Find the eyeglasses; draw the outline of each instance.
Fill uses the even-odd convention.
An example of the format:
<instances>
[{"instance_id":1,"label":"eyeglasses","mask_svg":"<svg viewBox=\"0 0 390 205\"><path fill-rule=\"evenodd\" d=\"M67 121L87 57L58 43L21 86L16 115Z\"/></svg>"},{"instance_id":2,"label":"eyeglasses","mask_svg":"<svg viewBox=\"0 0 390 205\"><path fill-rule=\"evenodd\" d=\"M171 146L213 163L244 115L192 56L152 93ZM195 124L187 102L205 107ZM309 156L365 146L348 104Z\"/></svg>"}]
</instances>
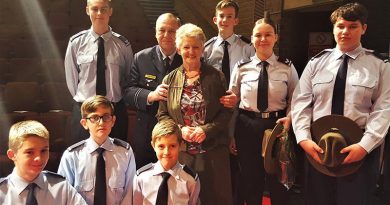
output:
<instances>
[{"instance_id":1,"label":"eyeglasses","mask_svg":"<svg viewBox=\"0 0 390 205\"><path fill-rule=\"evenodd\" d=\"M113 117L112 115L106 114L102 116L97 115L93 115L89 117L88 117L84 119L90 120L91 123L98 124L100 121L101 120L104 122L108 122L112 121Z\"/></svg>"}]
</instances>

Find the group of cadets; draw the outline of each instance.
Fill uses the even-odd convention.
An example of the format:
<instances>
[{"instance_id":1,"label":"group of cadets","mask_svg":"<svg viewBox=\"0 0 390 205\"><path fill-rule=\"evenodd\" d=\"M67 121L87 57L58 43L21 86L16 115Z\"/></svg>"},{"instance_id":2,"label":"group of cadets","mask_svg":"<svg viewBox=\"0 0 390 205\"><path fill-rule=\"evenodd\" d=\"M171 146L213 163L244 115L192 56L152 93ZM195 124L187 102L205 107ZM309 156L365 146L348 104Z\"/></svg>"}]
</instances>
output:
<instances>
[{"instance_id":1,"label":"group of cadets","mask_svg":"<svg viewBox=\"0 0 390 205\"><path fill-rule=\"evenodd\" d=\"M175 42L176 30L181 26L178 18L171 13L162 14L156 21L156 37L158 44L140 51L133 56L130 44L126 38L112 31L109 22L113 9L109 0L87 0L86 12L92 23L91 28L77 34L70 38L65 58L66 82L74 100L72 119L72 141L76 142L63 153L57 174L43 171L49 156L49 133L43 125L35 121L26 121L17 123L10 127L8 156L16 166L9 176L0 180L0 204L7 204L122 204L200 204L199 198L201 178L184 164L179 163L179 151L182 140L180 128L170 120L157 121L156 117L159 101L166 101L169 90L162 80L170 72L182 64L182 59L177 53ZM306 163L305 174L305 200L307 204L371 204L375 182L372 177L378 166L378 148L383 141L390 123L390 64L379 58L371 51L362 47L360 40L367 28L367 12L363 6L357 3L351 3L338 8L331 16L336 47L322 52L309 61L299 82L297 72L291 62L274 54L273 48L278 38L274 23L267 17L256 22L250 40L234 33L234 28L238 23L238 5L235 1L225 0L218 3L213 21L218 26L218 36L211 38L205 45L203 60L222 72L230 85L220 103L235 111L232 120L226 119L226 129L230 129L230 152L238 157L231 167L240 167L240 171L232 172L232 181L236 181L235 175L241 179L234 187L234 204L260 205L267 178L272 204L290 204L286 191L275 178L265 173L261 156L261 141L264 130L281 123L289 130L292 122L298 145L313 159L319 161L318 154L324 151L311 140L310 129L311 122L323 116L331 114L333 86L338 69L344 60L340 57L347 54L348 68L345 86L345 103L343 115L355 121L365 132L359 143L350 145L341 151L348 154L343 164L366 160L357 173L343 177L330 177L322 174ZM137 117L132 148L127 142L127 122L126 103L137 110ZM232 197L233 193L224 193Z\"/></svg>"}]
</instances>

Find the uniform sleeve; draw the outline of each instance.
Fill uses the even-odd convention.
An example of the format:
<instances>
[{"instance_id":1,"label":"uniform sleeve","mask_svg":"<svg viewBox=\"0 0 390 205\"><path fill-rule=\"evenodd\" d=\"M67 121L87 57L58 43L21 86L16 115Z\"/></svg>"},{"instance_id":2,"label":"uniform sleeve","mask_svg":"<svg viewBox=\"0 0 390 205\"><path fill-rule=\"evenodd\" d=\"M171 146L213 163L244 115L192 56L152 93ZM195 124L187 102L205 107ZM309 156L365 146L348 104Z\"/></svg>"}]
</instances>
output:
<instances>
[{"instance_id":1,"label":"uniform sleeve","mask_svg":"<svg viewBox=\"0 0 390 205\"><path fill-rule=\"evenodd\" d=\"M159 121L167 119L169 119L173 120L169 114L168 110L167 101L162 100L160 101L159 102L159 106L158 111L156 115L156 117L158 120ZM168 80L168 78L166 78L170 75L166 75L163 80L162 83L163 83L167 84Z\"/></svg>"},{"instance_id":2,"label":"uniform sleeve","mask_svg":"<svg viewBox=\"0 0 390 205\"><path fill-rule=\"evenodd\" d=\"M142 195L142 191L141 182L139 176L136 175L134 178L133 185L133 205L136 205L143 204L144 196Z\"/></svg>"},{"instance_id":3,"label":"uniform sleeve","mask_svg":"<svg viewBox=\"0 0 390 205\"><path fill-rule=\"evenodd\" d=\"M197 182L193 184L194 185L189 187L190 191L189 189L190 194L189 199L189 203L187 204L191 205L195 205L199 204L199 200L200 186L200 181L199 179L195 181Z\"/></svg>"},{"instance_id":4,"label":"uniform sleeve","mask_svg":"<svg viewBox=\"0 0 390 205\"><path fill-rule=\"evenodd\" d=\"M74 186L75 182L75 176L74 169L71 167L74 166L73 159L72 159L69 151L67 150L66 150L63 155L61 159L57 173L65 177L68 182L73 186Z\"/></svg>"},{"instance_id":5,"label":"uniform sleeve","mask_svg":"<svg viewBox=\"0 0 390 205\"><path fill-rule=\"evenodd\" d=\"M301 78L298 83L293 94L291 105L291 111L292 123L293 127L296 137L297 143L307 139L311 139L310 126L312 119L312 107L313 99L311 82L311 78L313 70L312 65L310 60L302 74Z\"/></svg>"},{"instance_id":6,"label":"uniform sleeve","mask_svg":"<svg viewBox=\"0 0 390 205\"><path fill-rule=\"evenodd\" d=\"M240 96L239 98L240 92L240 87L239 70L239 63L236 63L231 74L231 77L229 85L229 90L230 90L237 96L238 100L240 100Z\"/></svg>"},{"instance_id":7,"label":"uniform sleeve","mask_svg":"<svg viewBox=\"0 0 390 205\"><path fill-rule=\"evenodd\" d=\"M71 186L67 181L65 186L68 188L66 188L67 192L66 194L67 198L66 205L87 205L87 204L83 197L79 194L75 188Z\"/></svg>"},{"instance_id":8,"label":"uniform sleeve","mask_svg":"<svg viewBox=\"0 0 390 205\"><path fill-rule=\"evenodd\" d=\"M373 93L373 99L372 112L368 116L365 132L362 139L358 144L362 146L368 153L380 145L383 141L389 128L390 124L390 67L390 63L381 62L379 79L377 91Z\"/></svg>"},{"instance_id":9,"label":"uniform sleeve","mask_svg":"<svg viewBox=\"0 0 390 205\"><path fill-rule=\"evenodd\" d=\"M66 81L68 89L72 96L76 95L78 79L79 79L79 74L77 61L76 54L76 50L73 42L69 41L65 56L64 62L65 72Z\"/></svg>"},{"instance_id":10,"label":"uniform sleeve","mask_svg":"<svg viewBox=\"0 0 390 205\"><path fill-rule=\"evenodd\" d=\"M134 107L139 110L146 110L148 106L147 105L147 97L151 91L147 89L139 87L140 77L140 69L142 69L140 59L139 60L140 56L138 52L134 57L134 60L132 64L131 69L129 73L128 80L129 81L128 86L125 90L125 93L124 98L126 102L127 103L132 107Z\"/></svg>"},{"instance_id":11,"label":"uniform sleeve","mask_svg":"<svg viewBox=\"0 0 390 205\"><path fill-rule=\"evenodd\" d=\"M133 51L131 45L128 45L124 47L123 53L125 61L125 65L123 65L124 67L122 71L123 72L121 76L121 84L122 90L123 90L129 86L129 76L131 68L132 65L134 60Z\"/></svg>"},{"instance_id":12,"label":"uniform sleeve","mask_svg":"<svg viewBox=\"0 0 390 205\"><path fill-rule=\"evenodd\" d=\"M135 160L133 152L131 148L130 148L128 152L129 158L130 158L126 173L126 183L125 187L124 196L121 202L121 205L128 205L132 204L133 198L133 183L136 170Z\"/></svg>"},{"instance_id":13,"label":"uniform sleeve","mask_svg":"<svg viewBox=\"0 0 390 205\"><path fill-rule=\"evenodd\" d=\"M291 64L290 69L291 72L290 73L288 81L288 85L287 108L287 116L291 116L291 102L293 94L294 91L299 81L299 78L296 70L293 64Z\"/></svg>"}]
</instances>

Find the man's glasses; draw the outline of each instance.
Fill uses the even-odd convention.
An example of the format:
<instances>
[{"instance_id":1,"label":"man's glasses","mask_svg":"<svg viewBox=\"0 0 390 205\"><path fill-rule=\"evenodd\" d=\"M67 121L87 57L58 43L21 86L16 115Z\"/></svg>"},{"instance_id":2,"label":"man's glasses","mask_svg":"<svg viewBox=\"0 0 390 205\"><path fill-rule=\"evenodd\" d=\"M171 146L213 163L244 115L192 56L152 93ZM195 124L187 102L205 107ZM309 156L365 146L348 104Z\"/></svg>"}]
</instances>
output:
<instances>
[{"instance_id":1,"label":"man's glasses","mask_svg":"<svg viewBox=\"0 0 390 205\"><path fill-rule=\"evenodd\" d=\"M113 117L112 115L107 114L102 116L97 115L93 115L89 117L88 117L84 119L90 120L91 123L98 124L100 121L101 120L104 122L108 122L112 121Z\"/></svg>"}]
</instances>

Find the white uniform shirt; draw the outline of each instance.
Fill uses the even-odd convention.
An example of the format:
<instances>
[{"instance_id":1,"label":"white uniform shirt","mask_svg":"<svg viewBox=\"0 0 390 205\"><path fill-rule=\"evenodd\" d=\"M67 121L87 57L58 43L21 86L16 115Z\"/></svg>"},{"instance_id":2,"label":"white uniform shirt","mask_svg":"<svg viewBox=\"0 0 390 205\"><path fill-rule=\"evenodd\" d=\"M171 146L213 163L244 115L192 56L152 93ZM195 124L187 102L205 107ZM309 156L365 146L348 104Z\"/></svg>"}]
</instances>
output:
<instances>
[{"instance_id":1,"label":"white uniform shirt","mask_svg":"<svg viewBox=\"0 0 390 205\"><path fill-rule=\"evenodd\" d=\"M359 144L368 152L372 151L376 147L382 143L389 127L390 123L390 63L386 63L373 55L372 51L363 48L360 46L354 50L346 53L349 56L344 105L344 115L357 123L365 132ZM292 123L298 143L303 140L311 139L310 127L311 123L321 117L331 114L333 90L335 79L342 60L343 53L337 48L325 50L323 54L309 61L302 75L292 100Z\"/></svg>"},{"instance_id":2,"label":"white uniform shirt","mask_svg":"<svg viewBox=\"0 0 390 205\"><path fill-rule=\"evenodd\" d=\"M168 205L194 205L198 204L198 198L200 190L200 185L199 178L196 176L195 178L183 170L183 166L178 163L171 169L166 172L159 162L155 162L157 163L146 165L150 167L140 173L135 177L133 187L133 205L151 205L155 204L159 187L163 179L161 173L167 172L172 175L168 180ZM146 167L142 167L139 171L144 168Z\"/></svg>"},{"instance_id":3,"label":"white uniform shirt","mask_svg":"<svg viewBox=\"0 0 390 205\"><path fill-rule=\"evenodd\" d=\"M98 41L99 35L94 32L91 27L91 29L83 31L71 37L67 48L64 62L65 66L65 71L67 86L74 100L78 102L83 102L89 97L96 95L96 75L97 63ZM126 77L129 73L133 59L133 53L130 44L127 39L113 32L110 27L110 30L101 36L104 40L106 69L105 74L107 95L106 93L106 98L113 102L119 102L122 98L123 94L122 89L126 86L127 82Z\"/></svg>"},{"instance_id":4,"label":"white uniform shirt","mask_svg":"<svg viewBox=\"0 0 390 205\"><path fill-rule=\"evenodd\" d=\"M38 176L33 182L37 185L34 191L34 195L38 203L38 204L57 205L87 205L87 204L82 197L65 179L65 178L54 173L43 171ZM12 173L5 178L0 179L0 205L25 205L29 191L26 189L30 182L26 181L18 175L15 168Z\"/></svg>"},{"instance_id":5,"label":"white uniform shirt","mask_svg":"<svg viewBox=\"0 0 390 205\"><path fill-rule=\"evenodd\" d=\"M132 198L132 184L136 169L134 155L131 148L127 149L124 147L114 144L112 138L108 138L100 147L105 149L103 156L105 161L106 171L107 197L107 205L127 204L131 204ZM99 154L95 151L99 146L91 137L76 144L66 150L63 155L59 166L58 173L66 177L66 178L84 198L89 205L93 205L94 198L96 166L97 158Z\"/></svg>"},{"instance_id":6,"label":"white uniform shirt","mask_svg":"<svg viewBox=\"0 0 390 205\"><path fill-rule=\"evenodd\" d=\"M232 72L234 67L236 63L243 59L248 59L255 54L255 49L250 43L243 41L239 35L234 34L225 40L229 43L228 49L230 64L230 73ZM224 40L220 35L209 40L205 45L204 56L205 62L222 71L222 61L224 53Z\"/></svg>"},{"instance_id":7,"label":"white uniform shirt","mask_svg":"<svg viewBox=\"0 0 390 205\"><path fill-rule=\"evenodd\" d=\"M289 113L291 100L294 89L298 82L298 77L297 72L293 64L287 65L284 63L278 61L278 58L274 53L270 58L266 60L268 64L267 68L269 84L268 87L268 107L267 112L279 111L287 109L287 116ZM238 64L233 71L229 89L238 96L240 97L240 101L239 108L251 111L260 112L257 107L257 93L258 81L261 68L260 63L261 61L256 55L251 58L251 61L240 66Z\"/></svg>"}]
</instances>

